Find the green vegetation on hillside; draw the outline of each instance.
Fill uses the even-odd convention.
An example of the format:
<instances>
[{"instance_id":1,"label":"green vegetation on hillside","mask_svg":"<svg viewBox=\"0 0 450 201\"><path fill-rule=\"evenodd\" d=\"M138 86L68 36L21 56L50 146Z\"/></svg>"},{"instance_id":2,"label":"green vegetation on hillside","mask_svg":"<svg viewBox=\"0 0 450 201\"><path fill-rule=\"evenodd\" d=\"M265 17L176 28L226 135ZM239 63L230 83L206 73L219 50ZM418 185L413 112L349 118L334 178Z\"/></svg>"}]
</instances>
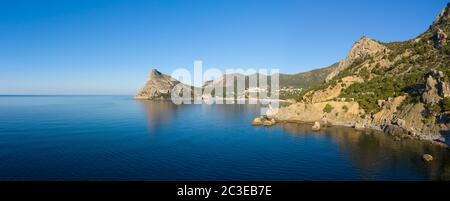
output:
<instances>
[{"instance_id":1,"label":"green vegetation on hillside","mask_svg":"<svg viewBox=\"0 0 450 201\"><path fill-rule=\"evenodd\" d=\"M387 67L382 69L379 64L375 64L375 68L370 73L360 64L373 58L365 58L356 61L348 68L338 74L336 79L351 75L356 75L367 79L369 74L372 74L373 78L363 83L356 83L343 90L340 97L345 98L354 98L366 112L375 113L381 109L378 105L378 100L386 100L390 97L394 97L402 95L407 95L407 103L412 102L420 102L420 96L423 92L425 88L425 76L432 68L443 72L447 81L449 80L450 68L450 55L443 52L440 48L436 46L433 40L425 38L421 38L414 40L404 42L384 43L391 51L383 57L388 59L392 64Z\"/></svg>"},{"instance_id":2,"label":"green vegetation on hillside","mask_svg":"<svg viewBox=\"0 0 450 201\"><path fill-rule=\"evenodd\" d=\"M329 113L334 109L330 104L326 104L326 105L323 110L323 112Z\"/></svg>"},{"instance_id":3,"label":"green vegetation on hillside","mask_svg":"<svg viewBox=\"0 0 450 201\"><path fill-rule=\"evenodd\" d=\"M346 112L348 112L349 108L345 105L341 108Z\"/></svg>"},{"instance_id":4,"label":"green vegetation on hillside","mask_svg":"<svg viewBox=\"0 0 450 201\"><path fill-rule=\"evenodd\" d=\"M397 77L383 76L375 77L374 79L367 81L363 83L356 83L343 90L340 96L342 98L354 98L359 104L366 112L376 113L381 109L378 105L378 100L386 100L390 97L395 97L406 94L412 98L411 101L419 101L420 97L424 89L425 85L425 72L421 71L406 73Z\"/></svg>"},{"instance_id":5,"label":"green vegetation on hillside","mask_svg":"<svg viewBox=\"0 0 450 201\"><path fill-rule=\"evenodd\" d=\"M445 97L443 100L443 105L442 103L443 107L443 110L447 112L450 111L450 97Z\"/></svg>"},{"instance_id":6,"label":"green vegetation on hillside","mask_svg":"<svg viewBox=\"0 0 450 201\"><path fill-rule=\"evenodd\" d=\"M322 68L303 73L293 74L280 74L279 78L280 84L280 88L286 87L287 88L291 87L296 88L308 89L311 88L324 84L326 76L336 67L337 67L338 63L333 64L329 66L330 67Z\"/></svg>"},{"instance_id":7,"label":"green vegetation on hillside","mask_svg":"<svg viewBox=\"0 0 450 201\"><path fill-rule=\"evenodd\" d=\"M293 92L281 91L279 93L279 99L284 100L292 99L297 101L298 99L301 95L303 91L303 90L299 91L291 91Z\"/></svg>"}]
</instances>

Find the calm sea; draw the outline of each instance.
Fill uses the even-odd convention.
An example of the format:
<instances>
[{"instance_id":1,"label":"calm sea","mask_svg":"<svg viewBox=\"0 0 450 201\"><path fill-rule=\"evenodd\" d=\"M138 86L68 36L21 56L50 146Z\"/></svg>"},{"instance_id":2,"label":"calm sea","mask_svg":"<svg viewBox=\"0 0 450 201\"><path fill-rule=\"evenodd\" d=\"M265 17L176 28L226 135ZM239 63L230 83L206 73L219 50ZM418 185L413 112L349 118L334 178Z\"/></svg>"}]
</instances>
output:
<instances>
[{"instance_id":1,"label":"calm sea","mask_svg":"<svg viewBox=\"0 0 450 201\"><path fill-rule=\"evenodd\" d=\"M158 101L137 101L128 96L0 96L0 180L450 180L450 155L447 149L417 141L396 141L382 133L371 131L359 131L349 128L329 127L318 133L311 132L310 125L287 124L279 125L269 128L251 126L251 121L260 111L257 105L174 105L170 102ZM429 163L422 162L421 157L424 153L432 154L436 160Z\"/></svg>"}]
</instances>

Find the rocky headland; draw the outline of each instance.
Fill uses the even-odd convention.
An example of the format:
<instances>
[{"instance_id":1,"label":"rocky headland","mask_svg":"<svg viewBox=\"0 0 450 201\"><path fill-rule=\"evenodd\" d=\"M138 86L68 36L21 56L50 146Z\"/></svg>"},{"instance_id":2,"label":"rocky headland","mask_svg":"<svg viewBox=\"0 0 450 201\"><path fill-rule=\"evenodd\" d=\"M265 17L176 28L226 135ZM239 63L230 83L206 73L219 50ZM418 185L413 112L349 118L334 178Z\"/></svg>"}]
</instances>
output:
<instances>
[{"instance_id":1,"label":"rocky headland","mask_svg":"<svg viewBox=\"0 0 450 201\"><path fill-rule=\"evenodd\" d=\"M281 108L272 117L278 122L319 122L323 125L340 125L349 126L359 129L377 129L400 138L407 138L432 141L442 145L445 140L445 135L449 133L450 121L450 42L448 36L450 32L450 3L442 11L427 31L416 38L404 42L382 43L364 36L353 45L347 57L343 60L327 75L324 83L319 87L312 88L306 91L299 97L298 102L287 107Z\"/></svg>"}]
</instances>

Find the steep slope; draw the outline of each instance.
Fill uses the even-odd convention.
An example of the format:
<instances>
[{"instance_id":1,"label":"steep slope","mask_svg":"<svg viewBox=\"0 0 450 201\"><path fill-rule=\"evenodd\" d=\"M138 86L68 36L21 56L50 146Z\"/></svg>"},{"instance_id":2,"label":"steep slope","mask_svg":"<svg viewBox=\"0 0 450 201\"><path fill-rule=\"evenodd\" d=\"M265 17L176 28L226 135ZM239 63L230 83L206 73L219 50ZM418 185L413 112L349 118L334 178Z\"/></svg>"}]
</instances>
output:
<instances>
[{"instance_id":1,"label":"steep slope","mask_svg":"<svg viewBox=\"0 0 450 201\"><path fill-rule=\"evenodd\" d=\"M157 70L156 69L152 69L149 74L147 78L147 82L142 90L140 90L134 98L137 99L148 99L152 100L159 99L168 99L171 97L171 93L174 88L180 83L179 81L174 79L170 76L163 74ZM182 92L183 88L183 87L179 87ZM188 88L190 86L184 85Z\"/></svg>"},{"instance_id":2,"label":"steep slope","mask_svg":"<svg viewBox=\"0 0 450 201\"><path fill-rule=\"evenodd\" d=\"M353 45L347 57L342 61L339 64L326 78L327 83L328 82L338 75L339 73L348 68L353 64L358 64L357 62L364 59L368 57L372 57L380 53L386 54L388 50L385 46L376 41L365 36L358 41Z\"/></svg>"},{"instance_id":3,"label":"steep slope","mask_svg":"<svg viewBox=\"0 0 450 201\"><path fill-rule=\"evenodd\" d=\"M311 88L322 85L325 81L329 74L335 71L335 70L339 65L340 67L340 63L336 63L332 65L324 68L317 69L310 71L301 73L293 74L281 74L279 75L280 87L283 88L283 87L290 88L300 88L304 89Z\"/></svg>"},{"instance_id":4,"label":"steep slope","mask_svg":"<svg viewBox=\"0 0 450 201\"><path fill-rule=\"evenodd\" d=\"M281 89L279 92L279 99L285 99L294 98L298 96L302 90L313 88L321 85L325 83L326 77L338 67L340 63L336 63L328 67L317 69L310 71L301 73L293 74L279 74L279 88ZM245 79L246 86L245 89L249 89L249 79L256 79L259 87L261 88L259 84L259 78L265 77L267 81L267 88L270 89L271 76L267 76L262 74L257 74L246 75L235 73L231 74L224 75L217 79L208 81L204 83L203 88L208 87L223 86L225 87L232 86L233 83L236 84L236 80L241 79Z\"/></svg>"},{"instance_id":5,"label":"steep slope","mask_svg":"<svg viewBox=\"0 0 450 201\"><path fill-rule=\"evenodd\" d=\"M385 43L379 42L367 37L362 38L354 44L346 58L327 76L325 84L311 89L299 98L304 105L297 104L281 110L277 116L278 120L305 120L306 108L330 104L331 111L313 110L320 114L313 115L309 112L307 117L316 116L316 121L330 121L335 124L351 123L356 127L367 127L380 129L386 132L400 136L420 139L444 141L441 134L448 133L449 126L449 110L448 105L450 93L450 50L449 46L450 22L450 3L442 11L427 31L414 39L403 42ZM342 106L342 102L350 103L355 102L360 106L358 110L353 109L352 117L346 116L349 106ZM294 116L291 111L296 111Z\"/></svg>"},{"instance_id":6,"label":"steep slope","mask_svg":"<svg viewBox=\"0 0 450 201\"><path fill-rule=\"evenodd\" d=\"M280 88L291 88L304 89L318 86L322 85L325 81L326 77L338 67L339 63L332 64L334 65L323 68L313 70L306 72L294 74L287 74L279 73L279 84ZM227 86L233 81L233 77L240 79L245 78L247 83L250 76L251 77L255 77L264 76L266 75L254 74L246 76L246 75L237 73L225 75L215 80L205 82L204 86L218 85ZM270 76L266 76L267 80L268 80L270 84Z\"/></svg>"}]
</instances>

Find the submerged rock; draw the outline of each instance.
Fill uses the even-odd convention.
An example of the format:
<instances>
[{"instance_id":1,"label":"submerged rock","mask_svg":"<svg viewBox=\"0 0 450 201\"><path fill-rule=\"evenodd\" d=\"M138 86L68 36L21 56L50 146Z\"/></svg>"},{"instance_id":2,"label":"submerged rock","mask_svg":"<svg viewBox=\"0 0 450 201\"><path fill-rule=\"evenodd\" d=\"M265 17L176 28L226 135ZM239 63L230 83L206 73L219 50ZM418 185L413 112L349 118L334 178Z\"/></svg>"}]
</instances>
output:
<instances>
[{"instance_id":1,"label":"submerged rock","mask_svg":"<svg viewBox=\"0 0 450 201\"><path fill-rule=\"evenodd\" d=\"M427 162L429 162L433 160L433 157L432 156L428 154L424 154L422 157L423 160Z\"/></svg>"},{"instance_id":2,"label":"submerged rock","mask_svg":"<svg viewBox=\"0 0 450 201\"><path fill-rule=\"evenodd\" d=\"M315 131L320 131L321 127L320 123L316 121L312 127L312 130Z\"/></svg>"},{"instance_id":3,"label":"submerged rock","mask_svg":"<svg viewBox=\"0 0 450 201\"><path fill-rule=\"evenodd\" d=\"M255 126L262 126L260 125L269 126L273 126L276 122L274 118L263 116L258 116L260 117L256 117L252 122L252 125Z\"/></svg>"}]
</instances>

